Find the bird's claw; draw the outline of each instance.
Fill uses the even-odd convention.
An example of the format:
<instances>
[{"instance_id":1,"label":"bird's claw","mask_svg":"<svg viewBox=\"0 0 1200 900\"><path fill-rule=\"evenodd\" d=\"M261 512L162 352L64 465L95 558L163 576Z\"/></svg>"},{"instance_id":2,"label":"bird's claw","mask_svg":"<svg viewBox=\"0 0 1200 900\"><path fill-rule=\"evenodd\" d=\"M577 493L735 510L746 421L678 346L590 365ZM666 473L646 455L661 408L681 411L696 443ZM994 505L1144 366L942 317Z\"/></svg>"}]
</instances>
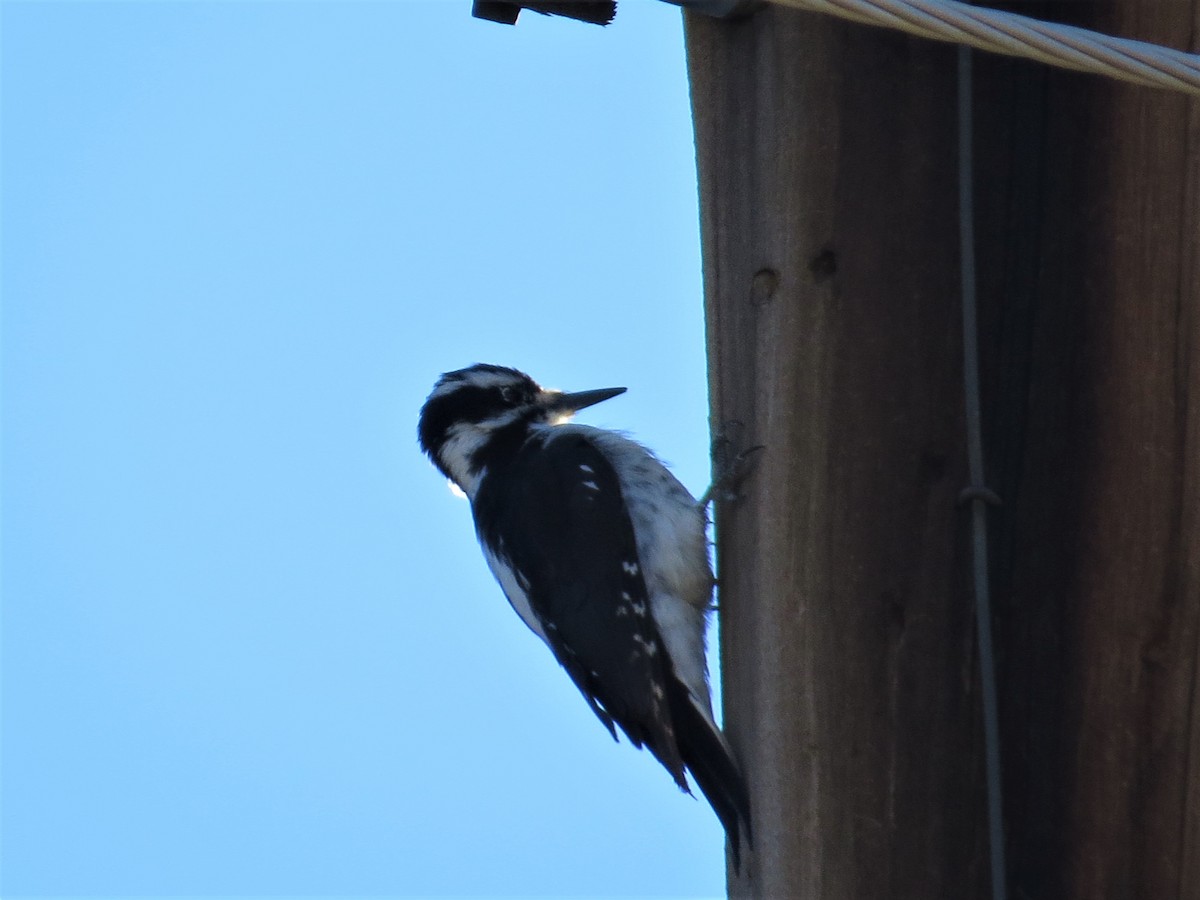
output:
<instances>
[{"instance_id":1,"label":"bird's claw","mask_svg":"<svg viewBox=\"0 0 1200 900\"><path fill-rule=\"evenodd\" d=\"M738 421L724 423L713 439L711 449L714 478L712 483L699 500L701 507L706 507L715 500L731 502L738 499L737 488L753 466L757 454L764 449L766 445L755 445L735 453L734 448L741 443L741 435L744 425Z\"/></svg>"}]
</instances>

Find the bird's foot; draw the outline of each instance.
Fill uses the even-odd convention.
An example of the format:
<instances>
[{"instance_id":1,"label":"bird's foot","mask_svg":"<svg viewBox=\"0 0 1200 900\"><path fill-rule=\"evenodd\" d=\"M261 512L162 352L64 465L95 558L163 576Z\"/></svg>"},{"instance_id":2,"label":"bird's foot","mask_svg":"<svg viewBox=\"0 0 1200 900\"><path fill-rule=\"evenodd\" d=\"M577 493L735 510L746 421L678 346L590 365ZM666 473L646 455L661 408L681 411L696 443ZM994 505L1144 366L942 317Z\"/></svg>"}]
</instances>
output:
<instances>
[{"instance_id":1,"label":"bird's foot","mask_svg":"<svg viewBox=\"0 0 1200 900\"><path fill-rule=\"evenodd\" d=\"M711 454L714 477L713 482L698 501L701 507L706 508L715 500L732 501L738 499L737 488L753 467L759 452L765 449L764 445L756 445L743 449L739 449L744 443L744 423L737 421L729 421L720 426L711 444Z\"/></svg>"}]
</instances>

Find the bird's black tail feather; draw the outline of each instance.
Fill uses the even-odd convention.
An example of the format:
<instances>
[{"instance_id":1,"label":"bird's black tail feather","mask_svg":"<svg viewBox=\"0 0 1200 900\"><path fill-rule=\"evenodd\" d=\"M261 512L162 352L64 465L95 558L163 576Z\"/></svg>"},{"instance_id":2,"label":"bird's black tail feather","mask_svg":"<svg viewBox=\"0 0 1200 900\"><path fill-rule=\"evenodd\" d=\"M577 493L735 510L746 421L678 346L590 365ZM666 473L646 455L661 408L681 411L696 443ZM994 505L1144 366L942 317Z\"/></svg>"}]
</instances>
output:
<instances>
[{"instance_id":1,"label":"bird's black tail feather","mask_svg":"<svg viewBox=\"0 0 1200 900\"><path fill-rule=\"evenodd\" d=\"M735 871L740 867L741 839L745 837L747 846L751 844L749 797L741 774L720 731L696 705L686 687L675 678L668 691L677 742L682 760L724 827L731 846Z\"/></svg>"}]
</instances>

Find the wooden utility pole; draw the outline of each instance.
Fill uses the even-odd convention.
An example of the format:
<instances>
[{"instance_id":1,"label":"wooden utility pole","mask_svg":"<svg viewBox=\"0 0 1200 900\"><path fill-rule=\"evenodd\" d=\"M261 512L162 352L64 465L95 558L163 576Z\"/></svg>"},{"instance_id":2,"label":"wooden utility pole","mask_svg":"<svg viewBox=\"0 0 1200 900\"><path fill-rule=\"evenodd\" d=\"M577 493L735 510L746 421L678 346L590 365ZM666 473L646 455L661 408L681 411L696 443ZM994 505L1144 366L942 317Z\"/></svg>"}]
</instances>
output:
<instances>
[{"instance_id":1,"label":"wooden utility pole","mask_svg":"<svg viewBox=\"0 0 1200 900\"><path fill-rule=\"evenodd\" d=\"M968 572L967 515L955 502L966 477L955 172L955 49L822 16L769 7L743 21L723 22L687 14L687 40L698 155L714 427L743 422L746 442L767 445L739 503L718 510L726 722L750 779L756 844L731 892L760 898L987 898L988 872L978 666ZM988 482L1005 503L992 514L992 559L1011 897L1021 899L1200 898L1200 104L1183 96L977 55L975 106L977 220ZM1109 0L1020 5L1020 12L1197 51L1200 0Z\"/></svg>"}]
</instances>

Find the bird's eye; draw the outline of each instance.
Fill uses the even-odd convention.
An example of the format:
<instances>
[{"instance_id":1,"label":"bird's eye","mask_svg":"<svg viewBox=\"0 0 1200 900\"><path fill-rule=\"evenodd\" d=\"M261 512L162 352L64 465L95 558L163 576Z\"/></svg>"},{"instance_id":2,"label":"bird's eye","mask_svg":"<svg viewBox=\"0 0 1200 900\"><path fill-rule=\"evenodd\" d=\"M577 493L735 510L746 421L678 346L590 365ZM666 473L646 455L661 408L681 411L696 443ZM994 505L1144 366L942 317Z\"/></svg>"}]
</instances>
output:
<instances>
[{"instance_id":1,"label":"bird's eye","mask_svg":"<svg viewBox=\"0 0 1200 900\"><path fill-rule=\"evenodd\" d=\"M518 399L517 390L510 386L505 386L500 389L502 400L507 403L514 404L516 403Z\"/></svg>"}]
</instances>

